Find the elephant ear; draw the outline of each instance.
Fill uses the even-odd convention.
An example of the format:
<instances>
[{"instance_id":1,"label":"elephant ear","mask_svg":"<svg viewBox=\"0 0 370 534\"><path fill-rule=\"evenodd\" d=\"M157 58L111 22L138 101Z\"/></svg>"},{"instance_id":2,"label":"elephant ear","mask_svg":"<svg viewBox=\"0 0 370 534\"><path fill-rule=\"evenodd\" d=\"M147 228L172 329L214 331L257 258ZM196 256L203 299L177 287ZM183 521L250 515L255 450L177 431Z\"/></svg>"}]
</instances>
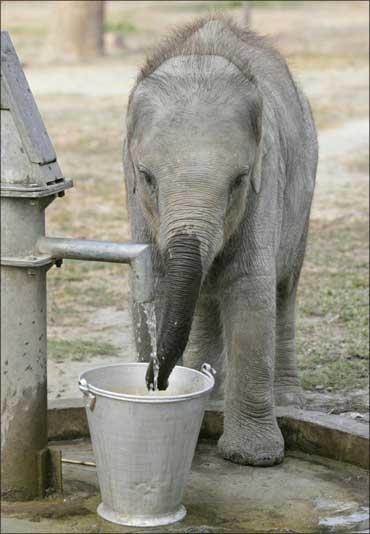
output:
<instances>
[{"instance_id":1,"label":"elephant ear","mask_svg":"<svg viewBox=\"0 0 370 534\"><path fill-rule=\"evenodd\" d=\"M123 154L124 172L126 180L127 189L131 194L135 194L136 190L136 175L129 147L127 137L124 142Z\"/></svg>"},{"instance_id":2,"label":"elephant ear","mask_svg":"<svg viewBox=\"0 0 370 534\"><path fill-rule=\"evenodd\" d=\"M262 171L263 148L262 145L263 145L262 140L262 138L257 148L257 151L255 161L252 172L252 186L255 193L257 194L261 191Z\"/></svg>"},{"instance_id":3,"label":"elephant ear","mask_svg":"<svg viewBox=\"0 0 370 534\"><path fill-rule=\"evenodd\" d=\"M256 117L253 125L257 143L257 147L256 152L255 159L252 171L252 176L251 180L253 189L256 194L260 193L261 188L262 172L262 163L264 152L264 145L262 121L262 105Z\"/></svg>"}]
</instances>

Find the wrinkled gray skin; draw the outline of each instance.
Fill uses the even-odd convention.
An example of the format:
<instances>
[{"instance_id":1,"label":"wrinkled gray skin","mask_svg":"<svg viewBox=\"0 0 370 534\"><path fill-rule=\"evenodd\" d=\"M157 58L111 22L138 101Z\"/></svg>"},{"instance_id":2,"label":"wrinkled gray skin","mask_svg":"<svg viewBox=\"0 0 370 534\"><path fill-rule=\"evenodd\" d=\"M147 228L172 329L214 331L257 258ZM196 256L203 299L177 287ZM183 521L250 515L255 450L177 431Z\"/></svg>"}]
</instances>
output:
<instances>
[{"instance_id":1,"label":"wrinkled gray skin","mask_svg":"<svg viewBox=\"0 0 370 534\"><path fill-rule=\"evenodd\" d=\"M165 389L172 369L182 354L184 364L198 369L205 360L217 369L218 395L224 390L224 432L218 445L225 458L241 464L272 465L281 461L284 453L284 442L274 414L274 405L300 404L302 397L297 371L295 348L295 305L297 285L303 260L317 164L317 139L309 105L293 81L283 60L248 31L241 40L224 21L211 20L204 23L187 38L204 44L205 52L213 47L216 53L181 55L181 42L171 58L167 57L138 82L131 95L127 119L127 136L124 152L125 173L133 240L152 243L155 274L158 339L157 348L160 360L159 389ZM137 348L141 359L149 362L150 346L141 305L133 302ZM250 76L246 76L222 51L229 40L246 59ZM153 382L153 368L148 365L147 384Z\"/></svg>"}]
</instances>

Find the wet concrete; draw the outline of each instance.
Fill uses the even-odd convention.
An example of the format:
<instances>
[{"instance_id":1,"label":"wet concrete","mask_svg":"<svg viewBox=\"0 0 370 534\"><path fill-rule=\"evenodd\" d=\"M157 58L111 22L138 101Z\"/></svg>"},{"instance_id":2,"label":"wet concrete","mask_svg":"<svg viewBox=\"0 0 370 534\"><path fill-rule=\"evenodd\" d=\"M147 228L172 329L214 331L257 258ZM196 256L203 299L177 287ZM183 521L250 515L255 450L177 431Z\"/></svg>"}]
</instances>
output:
<instances>
[{"instance_id":1,"label":"wet concrete","mask_svg":"<svg viewBox=\"0 0 370 534\"><path fill-rule=\"evenodd\" d=\"M346 464L316 456L290 452L282 465L266 468L257 468L235 465L220 458L214 442L204 441L198 444L190 478L184 494L184 502L188 513L185 519L179 523L158 529L138 529L113 525L96 516L96 508L100 501L95 468L63 463L63 474L65 486L64 498L53 498L27 503L3 503L1 532L6 533L84 533L177 532L191 533L206 532L280 532L314 533L345 532L368 532L368 476L365 470ZM94 461L89 441L80 441L58 443L57 447L62 447L64 458Z\"/></svg>"}]
</instances>

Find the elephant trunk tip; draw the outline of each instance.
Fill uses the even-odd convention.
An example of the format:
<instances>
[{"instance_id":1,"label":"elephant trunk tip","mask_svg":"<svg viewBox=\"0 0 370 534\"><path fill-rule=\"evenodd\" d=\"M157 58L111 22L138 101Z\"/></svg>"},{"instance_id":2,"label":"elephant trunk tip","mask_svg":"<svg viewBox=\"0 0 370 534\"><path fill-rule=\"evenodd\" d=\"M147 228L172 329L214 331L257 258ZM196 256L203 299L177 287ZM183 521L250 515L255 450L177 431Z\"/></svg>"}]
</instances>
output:
<instances>
[{"instance_id":1,"label":"elephant trunk tip","mask_svg":"<svg viewBox=\"0 0 370 534\"><path fill-rule=\"evenodd\" d=\"M161 371L160 366L157 370L153 359L149 364L147 370L145 379L148 391L154 391L158 390L162 391L167 389L169 384L168 377L171 371L167 372Z\"/></svg>"},{"instance_id":2,"label":"elephant trunk tip","mask_svg":"<svg viewBox=\"0 0 370 534\"><path fill-rule=\"evenodd\" d=\"M159 390L165 390L168 386L168 379L178 360L182 355L186 347L191 329L194 312L202 281L202 265L199 238L195 235L183 233L177 233L168 241L165 260L166 273L161 283L163 284L161 288L164 296L160 313L160 321L157 336L157 356L159 364L159 369L155 368L154 360L150 362L146 376L146 381L148 389L154 386L157 378L157 385Z\"/></svg>"}]
</instances>

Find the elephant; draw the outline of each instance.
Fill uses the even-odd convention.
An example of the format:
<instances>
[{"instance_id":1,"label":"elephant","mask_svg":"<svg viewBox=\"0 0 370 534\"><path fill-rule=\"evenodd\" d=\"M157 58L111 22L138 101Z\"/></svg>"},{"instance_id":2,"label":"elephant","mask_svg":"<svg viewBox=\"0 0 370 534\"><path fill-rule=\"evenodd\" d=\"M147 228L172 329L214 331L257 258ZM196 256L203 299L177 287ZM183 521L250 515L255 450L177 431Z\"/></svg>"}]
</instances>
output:
<instances>
[{"instance_id":1,"label":"elephant","mask_svg":"<svg viewBox=\"0 0 370 534\"><path fill-rule=\"evenodd\" d=\"M182 358L183 365L199 369L202 362L209 362L217 371L218 393L224 397L224 431L217 444L224 459L245 465L268 466L282 462L284 455L284 440L276 420L275 405L300 405L303 397L297 370L295 343L295 305L298 281L304 257L318 158L317 136L310 104L293 79L284 59L266 38L239 26L227 17L215 14L178 28L154 50L139 73L129 97L123 155L128 208L132 237L137 242L151 244L157 325L158 389L165 390L175 364ZM145 325L145 305L132 301L132 308L137 350L140 360L149 362L146 377L148 387L153 386L154 372L149 339Z\"/></svg>"}]
</instances>

